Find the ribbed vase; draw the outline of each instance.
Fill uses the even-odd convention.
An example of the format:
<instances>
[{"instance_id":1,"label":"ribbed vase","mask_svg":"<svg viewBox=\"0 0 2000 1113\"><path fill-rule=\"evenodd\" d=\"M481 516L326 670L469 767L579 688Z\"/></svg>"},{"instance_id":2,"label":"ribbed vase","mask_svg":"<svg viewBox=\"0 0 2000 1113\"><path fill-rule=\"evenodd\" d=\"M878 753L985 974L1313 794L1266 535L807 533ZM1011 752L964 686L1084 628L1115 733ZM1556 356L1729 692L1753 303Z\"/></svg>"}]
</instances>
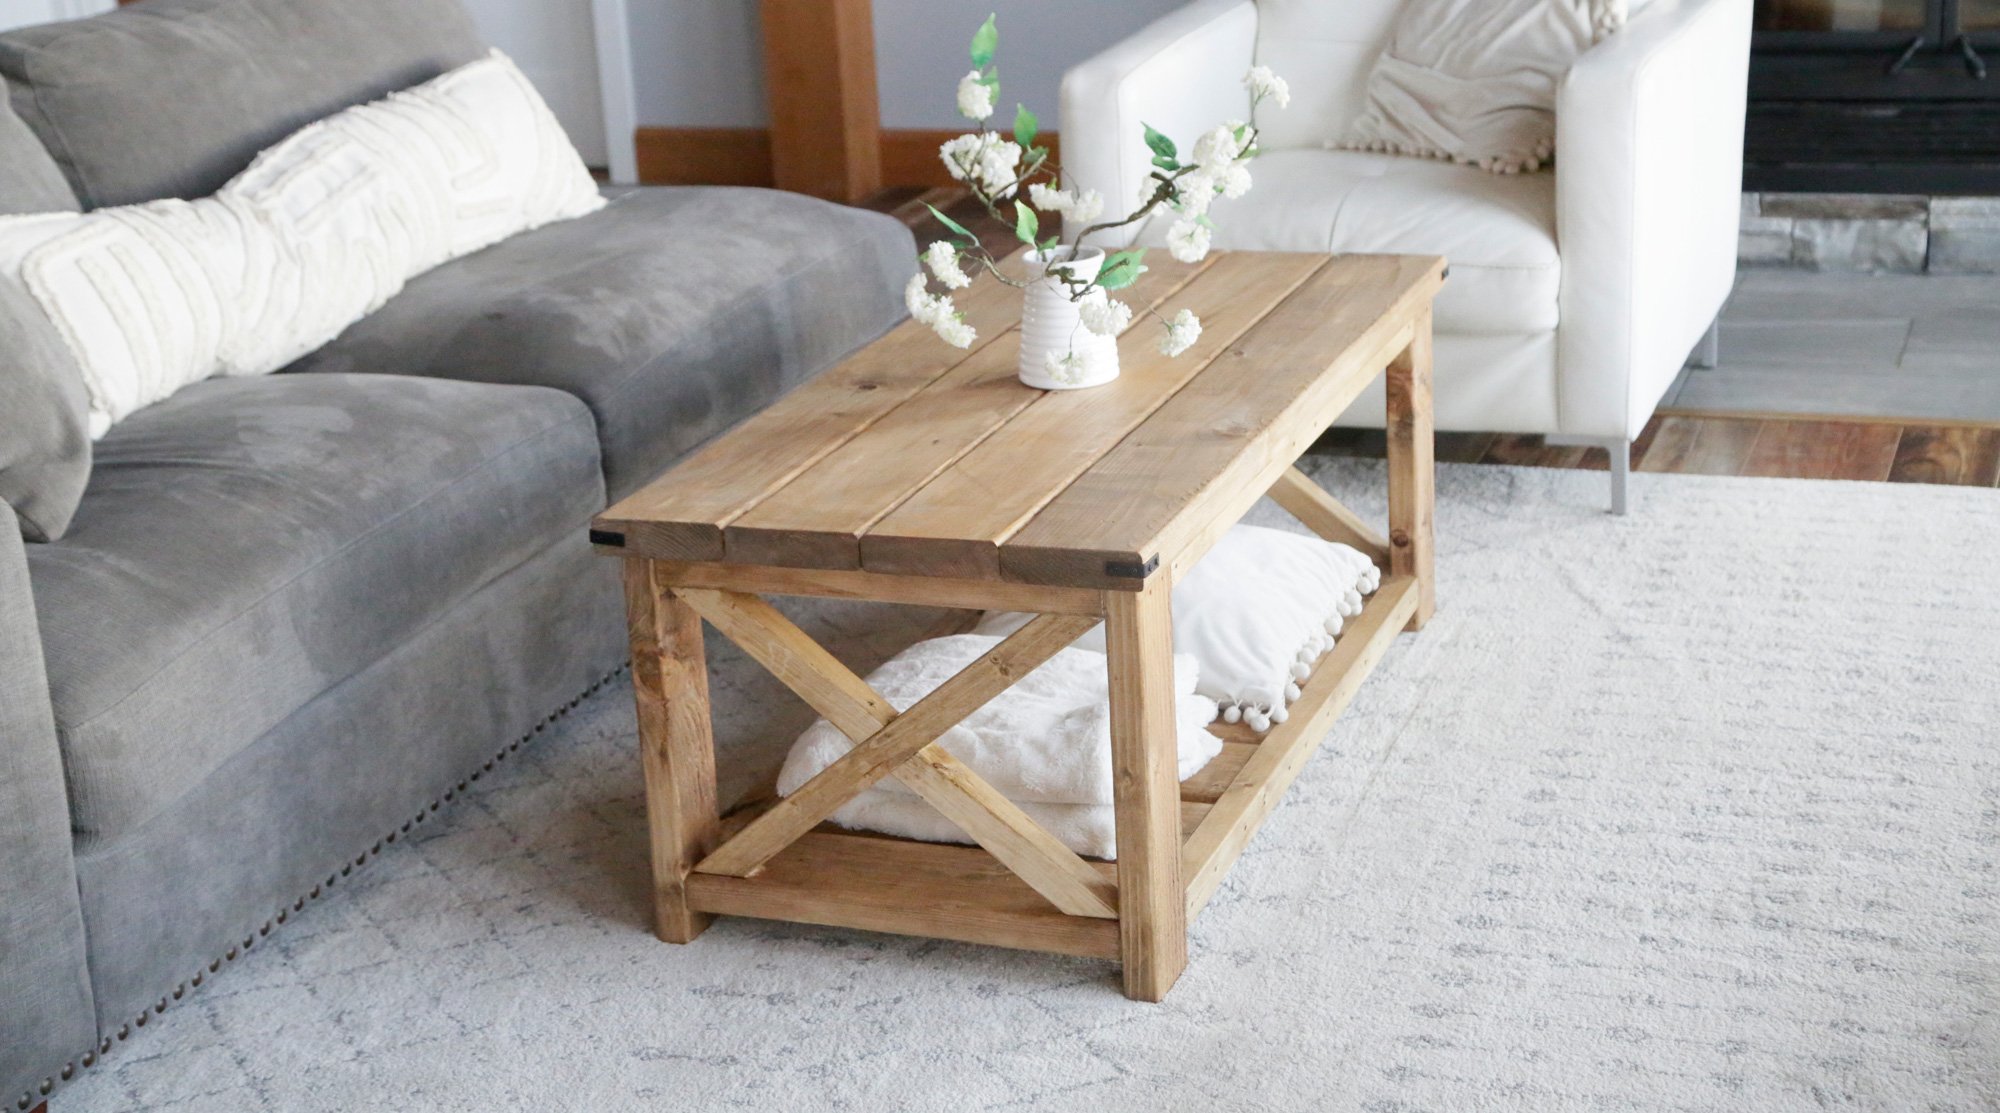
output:
<instances>
[{"instance_id":1,"label":"ribbed vase","mask_svg":"<svg viewBox=\"0 0 2000 1113\"><path fill-rule=\"evenodd\" d=\"M1096 335L1082 324L1079 308L1060 279L1046 277L1049 266L1065 267L1080 280L1094 278L1106 258L1102 249L1088 248L1074 262L1069 260L1070 249L1058 246L1051 253L1031 252L1023 256L1030 285L1024 292L1018 377L1031 387L1055 390L1081 389L1111 383L1119 374L1116 338ZM1071 351L1081 358L1083 367L1070 374L1052 373L1049 364L1050 355L1060 356Z\"/></svg>"}]
</instances>

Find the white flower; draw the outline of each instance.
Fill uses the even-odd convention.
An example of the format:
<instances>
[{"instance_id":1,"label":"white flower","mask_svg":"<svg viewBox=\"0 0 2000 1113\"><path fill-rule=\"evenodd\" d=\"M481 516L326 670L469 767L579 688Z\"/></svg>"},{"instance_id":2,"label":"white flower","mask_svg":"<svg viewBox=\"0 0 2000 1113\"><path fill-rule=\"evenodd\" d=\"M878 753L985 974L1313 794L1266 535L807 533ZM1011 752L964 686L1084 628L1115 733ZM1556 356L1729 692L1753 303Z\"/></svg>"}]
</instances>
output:
<instances>
[{"instance_id":1,"label":"white flower","mask_svg":"<svg viewBox=\"0 0 2000 1113\"><path fill-rule=\"evenodd\" d=\"M949 289L961 289L970 285L972 280L960 267L957 250L947 241L934 241L924 252L924 262L940 282Z\"/></svg>"},{"instance_id":2,"label":"white flower","mask_svg":"<svg viewBox=\"0 0 2000 1113\"><path fill-rule=\"evenodd\" d=\"M957 88L957 107L962 115L972 120L983 121L992 115L994 110L993 90L982 78L978 69L967 73L960 81Z\"/></svg>"},{"instance_id":3,"label":"white flower","mask_svg":"<svg viewBox=\"0 0 2000 1113\"><path fill-rule=\"evenodd\" d=\"M1166 334L1160 342L1160 352L1169 357L1175 357L1183 353L1195 343L1201 334L1202 328L1200 321L1190 310L1183 308L1166 322Z\"/></svg>"},{"instance_id":4,"label":"white flower","mask_svg":"<svg viewBox=\"0 0 2000 1113\"><path fill-rule=\"evenodd\" d=\"M1191 219L1185 219L1174 222L1167 235L1167 246L1175 259L1185 263L1193 263L1202 260L1210 250L1211 233L1207 227Z\"/></svg>"},{"instance_id":5,"label":"white flower","mask_svg":"<svg viewBox=\"0 0 2000 1113\"><path fill-rule=\"evenodd\" d=\"M1270 98L1281 109L1288 106L1290 98L1288 83L1274 74L1268 66L1258 65L1250 69L1243 79L1243 84L1249 91L1254 102Z\"/></svg>"},{"instance_id":6,"label":"white flower","mask_svg":"<svg viewBox=\"0 0 2000 1113\"><path fill-rule=\"evenodd\" d=\"M1086 358L1072 350L1063 353L1051 352L1044 357L1044 371L1050 379L1058 383L1073 384L1083 381L1087 368Z\"/></svg>"},{"instance_id":7,"label":"white flower","mask_svg":"<svg viewBox=\"0 0 2000 1113\"><path fill-rule=\"evenodd\" d=\"M969 133L955 138L940 146L940 157L952 178L967 182L991 198L1004 199L1012 195L1022 150L1018 144L1003 139L995 133Z\"/></svg>"},{"instance_id":8,"label":"white flower","mask_svg":"<svg viewBox=\"0 0 2000 1113\"><path fill-rule=\"evenodd\" d=\"M1175 208L1188 218L1199 217L1207 212L1216 194L1215 176L1205 167L1199 167L1193 172L1181 178L1177 184L1179 195Z\"/></svg>"},{"instance_id":9,"label":"white flower","mask_svg":"<svg viewBox=\"0 0 2000 1113\"><path fill-rule=\"evenodd\" d=\"M1218 187L1223 197L1233 199L1242 197L1251 189L1252 179L1247 163L1239 161L1229 167L1221 177Z\"/></svg>"},{"instance_id":10,"label":"white flower","mask_svg":"<svg viewBox=\"0 0 2000 1113\"><path fill-rule=\"evenodd\" d=\"M1082 323L1091 332L1101 336L1116 337L1131 323L1132 311L1129 305L1110 298L1102 287L1095 287L1079 301L1079 312Z\"/></svg>"},{"instance_id":11,"label":"white flower","mask_svg":"<svg viewBox=\"0 0 2000 1113\"><path fill-rule=\"evenodd\" d=\"M930 324L939 337L952 346L963 349L970 346L976 338L976 331L957 311L947 308L947 311Z\"/></svg>"},{"instance_id":12,"label":"white flower","mask_svg":"<svg viewBox=\"0 0 2000 1113\"><path fill-rule=\"evenodd\" d=\"M1244 125L1239 121L1232 121L1216 126L1196 140L1191 160L1213 174L1218 174L1240 157L1242 146L1235 133Z\"/></svg>"},{"instance_id":13,"label":"white flower","mask_svg":"<svg viewBox=\"0 0 2000 1113\"><path fill-rule=\"evenodd\" d=\"M1104 205L1102 195L1096 190L1088 190L1078 195L1068 190L1054 188L1044 183L1035 183L1029 187L1030 200L1034 207L1045 212L1060 213L1067 221L1077 224L1085 224L1102 214Z\"/></svg>"},{"instance_id":14,"label":"white flower","mask_svg":"<svg viewBox=\"0 0 2000 1113\"><path fill-rule=\"evenodd\" d=\"M906 306L912 318L931 328L947 343L960 348L968 348L976 337L976 330L966 322L948 297L929 294L923 273L919 272L906 284L905 295Z\"/></svg>"}]
</instances>

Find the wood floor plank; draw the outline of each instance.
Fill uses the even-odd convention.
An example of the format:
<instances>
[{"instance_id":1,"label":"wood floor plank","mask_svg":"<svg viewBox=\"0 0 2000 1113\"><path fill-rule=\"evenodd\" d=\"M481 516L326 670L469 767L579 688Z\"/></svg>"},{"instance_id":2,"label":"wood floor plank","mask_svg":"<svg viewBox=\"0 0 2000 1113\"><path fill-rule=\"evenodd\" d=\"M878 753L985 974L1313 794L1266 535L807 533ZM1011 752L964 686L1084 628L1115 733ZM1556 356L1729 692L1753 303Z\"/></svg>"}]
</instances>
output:
<instances>
[{"instance_id":1,"label":"wood floor plank","mask_svg":"<svg viewBox=\"0 0 2000 1113\"><path fill-rule=\"evenodd\" d=\"M725 556L729 561L786 567L856 569L862 566L861 539L878 521L1047 393L1022 384L1016 376L1020 339L1018 330L1012 330L910 395L901 405L858 432L731 521L725 529ZM1138 314L1169 297L1204 266L1161 260L1128 289L1128 300ZM1020 292L995 281L981 280L972 290L1000 289L1019 303Z\"/></svg>"},{"instance_id":2,"label":"wood floor plank","mask_svg":"<svg viewBox=\"0 0 2000 1113\"><path fill-rule=\"evenodd\" d=\"M1760 420L1719 419L1669 416L1660 420L1654 436L1644 453L1635 456L1634 467L1639 471L1684 474L1740 475L1763 424Z\"/></svg>"},{"instance_id":3,"label":"wood floor plank","mask_svg":"<svg viewBox=\"0 0 2000 1113\"><path fill-rule=\"evenodd\" d=\"M1175 358L1159 352L1153 323L1143 321L1121 342L1122 375L1112 383L1092 391L1048 391L869 529L861 541L862 567L883 573L998 579L1000 545L1038 510L1146 418L1259 319L1328 261L1320 256L1230 252L1216 260L1172 296L1172 307L1191 309L1205 324L1195 347Z\"/></svg>"},{"instance_id":4,"label":"wood floor plank","mask_svg":"<svg viewBox=\"0 0 2000 1113\"><path fill-rule=\"evenodd\" d=\"M1962 427L1909 426L1903 429L1888 478L1895 482L1992 487L2000 483L2000 430Z\"/></svg>"},{"instance_id":5,"label":"wood floor plank","mask_svg":"<svg viewBox=\"0 0 2000 1113\"><path fill-rule=\"evenodd\" d=\"M1764 422L1741 473L1748 476L1866 480L1886 480L1895 460L1902 429L1898 426L1809 421Z\"/></svg>"},{"instance_id":6,"label":"wood floor plank","mask_svg":"<svg viewBox=\"0 0 2000 1113\"><path fill-rule=\"evenodd\" d=\"M1583 468L1587 449L1581 446L1564 446L1548 445L1542 436L1531 434L1500 434L1493 439L1480 462L1501 465L1558 468Z\"/></svg>"}]
</instances>

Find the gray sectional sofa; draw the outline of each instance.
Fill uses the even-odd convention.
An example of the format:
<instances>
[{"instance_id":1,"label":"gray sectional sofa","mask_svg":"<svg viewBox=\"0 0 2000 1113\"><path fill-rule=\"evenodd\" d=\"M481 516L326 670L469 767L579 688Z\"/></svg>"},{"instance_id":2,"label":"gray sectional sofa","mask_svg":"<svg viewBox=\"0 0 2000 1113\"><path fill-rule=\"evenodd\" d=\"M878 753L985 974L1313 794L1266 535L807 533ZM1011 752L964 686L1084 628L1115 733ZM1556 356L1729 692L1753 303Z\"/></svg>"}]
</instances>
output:
<instances>
[{"instance_id":1,"label":"gray sectional sofa","mask_svg":"<svg viewBox=\"0 0 2000 1113\"><path fill-rule=\"evenodd\" d=\"M27 1108L301 911L622 665L623 633L616 568L587 552L587 519L697 446L896 322L913 255L909 233L890 218L766 190L632 190L599 213L522 235L422 275L386 307L283 374L205 381L134 415L93 445L49 429L38 408L63 404L19 369L32 335L0 318L0 569L0 1108ZM484 50L456 0L148 0L102 18L0 34L0 214L84 208L211 192L268 144L316 117L436 75Z\"/></svg>"}]
</instances>

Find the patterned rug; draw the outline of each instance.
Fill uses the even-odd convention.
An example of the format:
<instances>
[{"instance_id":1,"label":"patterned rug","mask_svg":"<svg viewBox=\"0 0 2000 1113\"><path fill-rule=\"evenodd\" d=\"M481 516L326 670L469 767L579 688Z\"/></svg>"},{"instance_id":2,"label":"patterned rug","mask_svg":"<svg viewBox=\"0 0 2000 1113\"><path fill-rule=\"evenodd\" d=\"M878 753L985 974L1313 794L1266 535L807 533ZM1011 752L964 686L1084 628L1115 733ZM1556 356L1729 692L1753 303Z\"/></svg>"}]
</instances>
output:
<instances>
[{"instance_id":1,"label":"patterned rug","mask_svg":"<svg viewBox=\"0 0 2000 1113\"><path fill-rule=\"evenodd\" d=\"M1203 1110L1995 1110L2000 1099L2000 492L1952 488L1636 475L1634 515L1607 517L1602 474L1446 466L1440 476L1441 607L1432 626L1395 647L1194 928L1191 967L1163 1006L1126 1002L1110 964L852 932L725 919L684 949L648 934L642 808L628 687L614 684L469 793L429 831L396 847L56 1096L57 1113L127 1110ZM777 757L810 716L752 665L716 644L726 798ZM853 665L871 667L937 618L937 613L850 605L794 609ZM1322 481L1364 511L1379 512L1379 464L1319 460Z\"/></svg>"}]
</instances>

